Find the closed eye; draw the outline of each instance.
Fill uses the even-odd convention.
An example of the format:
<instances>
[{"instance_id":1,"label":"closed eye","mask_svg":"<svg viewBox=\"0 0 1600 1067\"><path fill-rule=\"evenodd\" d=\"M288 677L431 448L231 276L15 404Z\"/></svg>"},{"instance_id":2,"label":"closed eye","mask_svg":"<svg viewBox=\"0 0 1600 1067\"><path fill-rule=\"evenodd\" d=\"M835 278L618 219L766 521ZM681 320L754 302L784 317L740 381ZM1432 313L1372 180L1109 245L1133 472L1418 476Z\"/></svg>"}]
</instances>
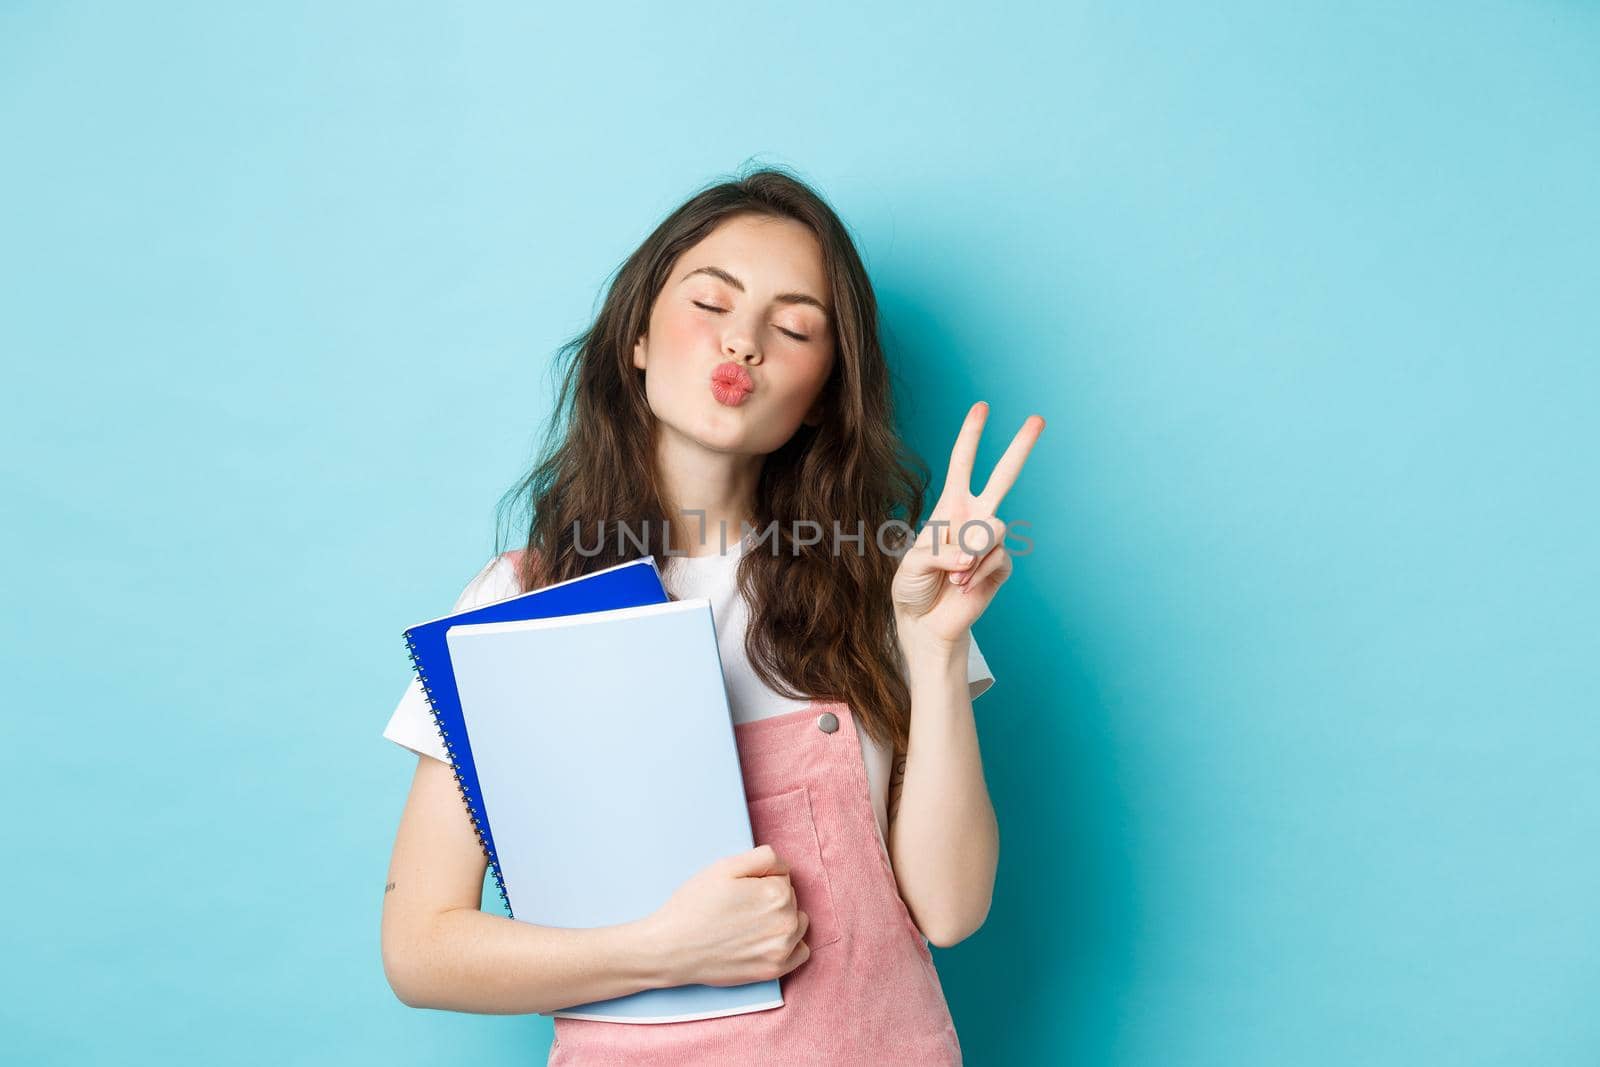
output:
<instances>
[{"instance_id":1,"label":"closed eye","mask_svg":"<svg viewBox=\"0 0 1600 1067\"><path fill-rule=\"evenodd\" d=\"M697 307L716 313L725 313L727 309L707 305L698 301L690 301ZM810 339L808 335L801 335L779 327L780 332L797 341L806 341Z\"/></svg>"}]
</instances>

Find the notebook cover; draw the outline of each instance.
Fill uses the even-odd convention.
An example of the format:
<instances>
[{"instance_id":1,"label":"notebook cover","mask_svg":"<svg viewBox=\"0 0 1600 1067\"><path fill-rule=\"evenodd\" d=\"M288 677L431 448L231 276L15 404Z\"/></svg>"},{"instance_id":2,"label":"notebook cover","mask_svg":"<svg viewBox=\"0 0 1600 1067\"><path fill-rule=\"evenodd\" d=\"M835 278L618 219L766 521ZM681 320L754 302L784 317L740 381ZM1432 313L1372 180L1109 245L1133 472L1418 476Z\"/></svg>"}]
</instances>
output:
<instances>
[{"instance_id":1,"label":"notebook cover","mask_svg":"<svg viewBox=\"0 0 1600 1067\"><path fill-rule=\"evenodd\" d=\"M505 891L503 873L479 786L468 729L463 719L455 677L446 642L446 632L451 625L556 617L670 601L653 556L646 556L486 605L412 626L403 633L414 670L422 686L473 827L488 860L502 903L511 914Z\"/></svg>"},{"instance_id":2,"label":"notebook cover","mask_svg":"<svg viewBox=\"0 0 1600 1067\"><path fill-rule=\"evenodd\" d=\"M715 860L753 848L753 835L709 599L693 599L557 618L451 625L446 633L463 712L474 740L478 785L495 831L507 902L515 918L548 926L586 928L633 922L654 912L685 880ZM728 987L694 984L646 990L544 1014L635 1023L684 1021L780 1007L783 1002L777 978Z\"/></svg>"}]
</instances>

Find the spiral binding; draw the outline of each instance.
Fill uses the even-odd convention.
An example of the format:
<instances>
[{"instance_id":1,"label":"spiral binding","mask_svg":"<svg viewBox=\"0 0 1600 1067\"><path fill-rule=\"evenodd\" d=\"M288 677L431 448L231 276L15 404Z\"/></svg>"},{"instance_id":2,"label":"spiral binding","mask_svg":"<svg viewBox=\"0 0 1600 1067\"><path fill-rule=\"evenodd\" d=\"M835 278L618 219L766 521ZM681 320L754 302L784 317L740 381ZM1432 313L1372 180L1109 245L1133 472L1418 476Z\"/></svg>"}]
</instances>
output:
<instances>
[{"instance_id":1,"label":"spiral binding","mask_svg":"<svg viewBox=\"0 0 1600 1067\"><path fill-rule=\"evenodd\" d=\"M499 862L494 850L490 846L485 827L480 824L466 789L454 743L445 730L431 691L425 671L419 658L411 634L407 631L403 635L413 669L420 683L437 731L445 748L453 776L474 833L487 860L500 898L508 916L514 917Z\"/></svg>"}]
</instances>

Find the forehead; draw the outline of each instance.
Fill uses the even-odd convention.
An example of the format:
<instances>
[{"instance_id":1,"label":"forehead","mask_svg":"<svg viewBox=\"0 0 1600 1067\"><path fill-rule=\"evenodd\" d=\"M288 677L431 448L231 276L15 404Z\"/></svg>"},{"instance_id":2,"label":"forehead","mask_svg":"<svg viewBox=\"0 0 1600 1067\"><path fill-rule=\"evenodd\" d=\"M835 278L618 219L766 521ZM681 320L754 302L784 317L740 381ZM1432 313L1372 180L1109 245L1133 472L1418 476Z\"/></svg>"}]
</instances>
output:
<instances>
[{"instance_id":1,"label":"forehead","mask_svg":"<svg viewBox=\"0 0 1600 1067\"><path fill-rule=\"evenodd\" d=\"M810 292L826 303L828 294L820 244L809 227L790 219L743 215L726 220L681 256L674 273L679 279L700 267L710 265L722 268L741 280L747 290L754 293L798 290Z\"/></svg>"}]
</instances>

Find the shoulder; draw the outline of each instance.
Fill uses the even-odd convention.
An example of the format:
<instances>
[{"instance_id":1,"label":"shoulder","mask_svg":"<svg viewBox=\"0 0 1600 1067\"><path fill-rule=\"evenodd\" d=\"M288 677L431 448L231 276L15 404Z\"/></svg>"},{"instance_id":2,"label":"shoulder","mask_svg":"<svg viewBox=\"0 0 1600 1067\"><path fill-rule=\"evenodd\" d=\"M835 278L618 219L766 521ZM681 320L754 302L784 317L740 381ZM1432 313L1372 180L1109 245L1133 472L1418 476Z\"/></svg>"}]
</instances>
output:
<instances>
[{"instance_id":1,"label":"shoulder","mask_svg":"<svg viewBox=\"0 0 1600 1067\"><path fill-rule=\"evenodd\" d=\"M519 549L500 554L488 560L468 582L457 599L454 608L456 612L468 610L514 596L521 592L518 577L519 566L524 550Z\"/></svg>"}]
</instances>

